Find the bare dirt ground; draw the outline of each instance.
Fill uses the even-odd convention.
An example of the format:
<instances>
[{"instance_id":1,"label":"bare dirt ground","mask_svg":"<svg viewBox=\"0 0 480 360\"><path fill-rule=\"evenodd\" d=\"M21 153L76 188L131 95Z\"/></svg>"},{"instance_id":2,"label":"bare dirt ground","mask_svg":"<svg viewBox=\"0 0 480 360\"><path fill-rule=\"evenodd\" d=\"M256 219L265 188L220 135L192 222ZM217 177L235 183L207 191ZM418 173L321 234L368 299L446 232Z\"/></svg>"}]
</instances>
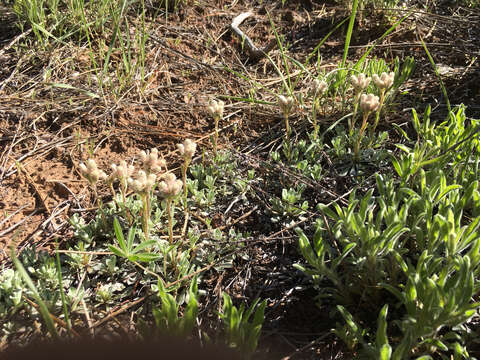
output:
<instances>
[{"instance_id":1,"label":"bare dirt ground","mask_svg":"<svg viewBox=\"0 0 480 360\"><path fill-rule=\"evenodd\" d=\"M132 158L141 150L157 147L169 159L174 159L175 144L188 137L199 142L201 148L208 149L213 126L205 108L208 99L227 96L226 116L221 123L221 146L256 155L281 136L281 119L274 105L252 105L231 98L248 96L252 84L227 69L247 74L270 89L280 85L280 77L268 60L250 61L229 29L232 18L245 11L253 11L255 15L241 26L258 46L266 45L274 36L267 12L271 17L279 34L292 44L287 54L302 62L318 43L349 12L339 4L307 0L286 2L283 7L279 1L206 1L197 5L185 6L167 18L159 16L151 26L147 60L155 69L143 94L133 89L119 99L91 97L83 75L90 66L86 49L66 46L60 49L39 51L22 44L25 36L14 24L14 16L8 7L0 8L0 254L5 261L11 245L19 249L32 242L39 248L51 248L55 241L67 241L73 234L67 219L75 213L92 216L95 207L86 182L79 174L78 164L94 154L97 163L104 168L125 158ZM404 123L409 121L412 107L422 111L427 103L433 104L433 118L443 119L447 109L437 79L420 42L424 40L440 70L452 104L466 104L468 116L479 118L480 114L480 11L457 6L451 7L446 1L428 9L411 2L420 8L389 35L378 43L371 55L391 61L396 57L414 56L417 67L412 79L402 88L404 93L387 123ZM294 272L292 265L297 258L294 233L285 232L252 246L253 261L238 265L234 272L212 276L212 287L221 288L228 284L238 296L253 296L262 288L262 296L276 300L267 315L262 346L271 352L298 358L337 358L343 350L333 337L319 337L333 324L324 324L329 314L322 314L313 302L313 296L295 290L296 282L303 281L301 275L282 278L282 274ZM357 24L350 52L350 58L357 58L389 28L381 11L369 11ZM334 32L320 49L322 69L336 68L343 53L345 27ZM265 92L259 100L276 103L275 96ZM280 53L276 47L270 54L275 61L281 62ZM69 83L76 89L58 87L53 83ZM326 126L337 119L327 118L322 120ZM107 188L100 191L108 202ZM243 292L246 281L250 284L247 293ZM261 222L261 213L251 223Z\"/></svg>"}]
</instances>

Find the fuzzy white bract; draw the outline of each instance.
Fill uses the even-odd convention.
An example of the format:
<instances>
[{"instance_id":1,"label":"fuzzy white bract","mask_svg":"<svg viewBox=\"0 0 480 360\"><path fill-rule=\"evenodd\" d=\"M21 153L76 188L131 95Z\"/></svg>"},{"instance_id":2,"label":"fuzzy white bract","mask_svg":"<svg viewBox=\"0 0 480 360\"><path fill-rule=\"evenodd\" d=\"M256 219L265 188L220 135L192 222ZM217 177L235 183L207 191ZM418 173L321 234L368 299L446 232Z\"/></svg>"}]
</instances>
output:
<instances>
[{"instance_id":1,"label":"fuzzy white bract","mask_svg":"<svg viewBox=\"0 0 480 360\"><path fill-rule=\"evenodd\" d=\"M322 95L328 89L328 85L326 81L317 79L315 79L312 81L312 85L311 85L313 93L316 95Z\"/></svg>"},{"instance_id":2,"label":"fuzzy white bract","mask_svg":"<svg viewBox=\"0 0 480 360\"><path fill-rule=\"evenodd\" d=\"M162 171L163 170L161 169L166 167L166 163L164 159L158 157L158 151L155 147L149 151L146 152L142 150L139 154L139 156L143 164L143 169L148 173L157 173Z\"/></svg>"},{"instance_id":3,"label":"fuzzy white bract","mask_svg":"<svg viewBox=\"0 0 480 360\"><path fill-rule=\"evenodd\" d=\"M388 73L383 72L379 77L376 73L372 76L374 84L380 89L387 89L391 87L393 85L394 81L395 73L393 72Z\"/></svg>"},{"instance_id":4,"label":"fuzzy white bract","mask_svg":"<svg viewBox=\"0 0 480 360\"><path fill-rule=\"evenodd\" d=\"M158 188L159 190L165 198L172 198L179 194L181 190L183 185L182 181L177 179L174 173L169 173L164 176L164 180L159 183Z\"/></svg>"},{"instance_id":5,"label":"fuzzy white bract","mask_svg":"<svg viewBox=\"0 0 480 360\"><path fill-rule=\"evenodd\" d=\"M379 97L375 95L371 94L362 94L360 101L360 106L363 112L365 113L369 113L376 110L378 108L379 104Z\"/></svg>"},{"instance_id":6,"label":"fuzzy white bract","mask_svg":"<svg viewBox=\"0 0 480 360\"><path fill-rule=\"evenodd\" d=\"M207 108L211 116L216 119L220 119L223 117L224 107L225 103L221 100L212 100Z\"/></svg>"},{"instance_id":7,"label":"fuzzy white bract","mask_svg":"<svg viewBox=\"0 0 480 360\"><path fill-rule=\"evenodd\" d=\"M125 160L122 160L119 165L117 165L113 163L111 165L112 172L109 176L107 180L108 181L113 183L116 179L120 182L122 189L126 189L128 181L128 178L133 174L134 170L134 166L132 165L128 165Z\"/></svg>"},{"instance_id":8,"label":"fuzzy white bract","mask_svg":"<svg viewBox=\"0 0 480 360\"><path fill-rule=\"evenodd\" d=\"M371 81L371 77L366 77L366 75L362 73L357 76L353 75L351 77L351 83L354 89L355 93L359 93L363 91L367 88Z\"/></svg>"},{"instance_id":9,"label":"fuzzy white bract","mask_svg":"<svg viewBox=\"0 0 480 360\"><path fill-rule=\"evenodd\" d=\"M195 142L189 139L185 139L183 143L181 144L177 144L177 147L181 155L184 159L191 159L195 153L197 145Z\"/></svg>"},{"instance_id":10,"label":"fuzzy white bract","mask_svg":"<svg viewBox=\"0 0 480 360\"><path fill-rule=\"evenodd\" d=\"M286 97L282 95L279 95L278 98L278 104L282 113L286 117L289 115L294 103L294 101L293 97L289 96Z\"/></svg>"},{"instance_id":11,"label":"fuzzy white bract","mask_svg":"<svg viewBox=\"0 0 480 360\"><path fill-rule=\"evenodd\" d=\"M87 179L92 186L96 184L99 180L106 180L107 176L105 172L101 170L99 170L96 163L94 159L89 159L86 164L82 163L79 164L80 171L82 175L83 176Z\"/></svg>"},{"instance_id":12,"label":"fuzzy white bract","mask_svg":"<svg viewBox=\"0 0 480 360\"><path fill-rule=\"evenodd\" d=\"M147 175L145 171L141 170L139 170L136 178L135 179L131 178L128 179L128 183L130 186L136 193L141 194L145 194L149 193L155 184L156 179L156 175L154 174L149 174Z\"/></svg>"}]
</instances>

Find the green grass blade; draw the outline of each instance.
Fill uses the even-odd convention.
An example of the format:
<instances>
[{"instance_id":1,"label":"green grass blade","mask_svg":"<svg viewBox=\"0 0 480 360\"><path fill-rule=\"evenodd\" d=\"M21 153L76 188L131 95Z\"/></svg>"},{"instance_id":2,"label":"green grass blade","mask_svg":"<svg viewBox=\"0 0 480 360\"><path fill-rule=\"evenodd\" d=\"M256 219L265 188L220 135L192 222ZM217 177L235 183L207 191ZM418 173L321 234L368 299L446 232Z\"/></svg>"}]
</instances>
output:
<instances>
[{"instance_id":1,"label":"green grass blade","mask_svg":"<svg viewBox=\"0 0 480 360\"><path fill-rule=\"evenodd\" d=\"M331 31L327 33L323 39L318 43L314 49L308 56L304 63L305 68L309 63L311 59L317 52L320 48L332 34L346 22L351 17L346 17L346 18L338 23Z\"/></svg>"},{"instance_id":2,"label":"green grass blade","mask_svg":"<svg viewBox=\"0 0 480 360\"><path fill-rule=\"evenodd\" d=\"M394 24L379 38L373 43L357 62L355 65L355 68L359 68L365 61L370 52L374 49L376 45L392 32L405 20L412 14L414 10L412 10Z\"/></svg>"},{"instance_id":3,"label":"green grass blade","mask_svg":"<svg viewBox=\"0 0 480 360\"><path fill-rule=\"evenodd\" d=\"M269 20L279 47L282 59L283 65L284 65L287 77L288 85L285 83L285 79L282 72L280 71L276 65L274 66L284 82L289 95L293 97L293 89L290 77L289 69L286 56L286 52L283 46L272 19L271 18L269 12L268 14ZM272 64L274 64L273 59L272 61L270 57L268 57Z\"/></svg>"},{"instance_id":4,"label":"green grass blade","mask_svg":"<svg viewBox=\"0 0 480 360\"><path fill-rule=\"evenodd\" d=\"M127 0L123 0L121 8L120 13L115 22L115 26L113 32L111 40L105 59L103 70L103 75L102 77L107 74L107 73L110 57L113 51L115 42L116 41L118 32L120 28L120 26L124 17L124 12L127 6ZM102 79L101 87L103 87L103 81Z\"/></svg>"},{"instance_id":5,"label":"green grass blade","mask_svg":"<svg viewBox=\"0 0 480 360\"><path fill-rule=\"evenodd\" d=\"M347 31L345 42L343 58L341 67L344 68L345 66L349 48L355 20L358 7L359 0L354 0L352 6L352 12L350 16L350 19Z\"/></svg>"},{"instance_id":6,"label":"green grass blade","mask_svg":"<svg viewBox=\"0 0 480 360\"><path fill-rule=\"evenodd\" d=\"M61 297L64 316L66 325L67 325L67 331L70 332L72 328L68 310L66 298L63 286L63 278L62 276L60 258L58 250L58 245L57 243L56 259L56 263L58 276L59 284L59 289Z\"/></svg>"},{"instance_id":7,"label":"green grass blade","mask_svg":"<svg viewBox=\"0 0 480 360\"><path fill-rule=\"evenodd\" d=\"M442 80L438 71L438 69L423 39L420 39L420 40L428 58L430 62L439 81L442 92L446 102L447 107L449 114L451 111L451 107L447 92L444 84Z\"/></svg>"}]
</instances>

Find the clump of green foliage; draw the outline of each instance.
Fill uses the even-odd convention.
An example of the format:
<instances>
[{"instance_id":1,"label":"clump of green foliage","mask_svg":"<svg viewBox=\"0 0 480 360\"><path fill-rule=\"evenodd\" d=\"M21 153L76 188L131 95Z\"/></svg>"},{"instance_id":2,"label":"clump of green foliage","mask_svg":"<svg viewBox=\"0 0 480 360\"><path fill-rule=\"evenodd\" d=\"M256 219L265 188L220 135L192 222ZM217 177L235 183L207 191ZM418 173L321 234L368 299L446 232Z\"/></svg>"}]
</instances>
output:
<instances>
[{"instance_id":1,"label":"clump of green foliage","mask_svg":"<svg viewBox=\"0 0 480 360\"><path fill-rule=\"evenodd\" d=\"M359 347L364 355L385 359L402 359L414 356L425 356L443 351L452 351L456 357L469 356L464 346L468 329L468 321L476 314L480 304L474 300L478 287L476 275L480 270L480 212L480 194L478 188L478 171L480 142L475 133L480 121L467 120L463 108L458 108L444 123L437 125L431 124L428 109L421 121L414 111L413 120L418 137L411 147L404 143L397 145L402 153L391 161L396 174L376 176L376 186L360 196L355 192L351 193L347 206L334 205L330 207L319 205L319 209L325 216L317 219L311 240L299 227L300 250L307 264L297 266L311 276L318 288L320 298L333 297L346 325L339 325L335 331L353 350ZM372 312L379 313L377 329L369 319ZM389 342L387 332L399 334ZM397 309L391 316L387 316L387 309Z\"/></svg>"},{"instance_id":2,"label":"clump of green foliage","mask_svg":"<svg viewBox=\"0 0 480 360\"><path fill-rule=\"evenodd\" d=\"M88 225L80 216L71 217L76 243L55 259L47 254L37 255L32 251L24 251L18 259L14 257L15 269L3 270L0 279L0 308L5 319L12 319L2 322L2 334L7 337L20 331L15 315L25 316L34 321L40 315L52 336L76 336L74 328L81 325L79 314L89 310L96 314L96 309L111 310L116 304L129 298L139 285L151 301L153 325L140 316L137 324L140 334L152 336L164 333L190 337L197 322L201 292L198 292L199 274L213 267L219 270L228 268L241 249L245 235L232 229L227 230L213 229L206 223L207 229L199 231L199 222L189 216L191 212L200 210L205 213L218 211L217 197L236 194L242 202L249 190L248 181L237 182L239 169L228 153L219 151L213 161L205 164L191 164L197 145L188 139L177 147L183 160L182 180L178 180L172 172L166 172L166 163L156 149L139 152L139 171L124 161L117 165L113 164L109 175L99 168L93 159L79 165L80 172L91 188L99 209L95 217ZM225 322L225 336L227 344L242 351L247 359L256 349L263 321L266 302L262 302L257 309L258 299L244 314L244 304L237 310L229 296L225 295L224 312L218 316ZM105 204L100 200L97 189L103 181L112 192L112 201ZM67 321L52 323L52 314ZM181 229L176 226L183 216L184 224ZM255 310L253 323L249 322L249 315ZM183 212L175 211L177 207L184 205ZM32 310L37 309L30 300L38 305L39 314ZM181 191L184 184L189 188ZM252 173L249 180L254 180Z\"/></svg>"}]
</instances>

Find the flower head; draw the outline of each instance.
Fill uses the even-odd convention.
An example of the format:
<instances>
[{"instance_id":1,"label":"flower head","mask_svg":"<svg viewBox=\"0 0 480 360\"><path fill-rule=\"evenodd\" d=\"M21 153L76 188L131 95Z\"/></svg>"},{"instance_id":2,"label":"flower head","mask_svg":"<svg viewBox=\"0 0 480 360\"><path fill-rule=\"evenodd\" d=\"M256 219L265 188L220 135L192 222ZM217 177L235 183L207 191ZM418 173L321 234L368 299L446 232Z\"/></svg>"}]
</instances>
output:
<instances>
[{"instance_id":1,"label":"flower head","mask_svg":"<svg viewBox=\"0 0 480 360\"><path fill-rule=\"evenodd\" d=\"M164 177L164 181L160 182L158 188L165 198L172 198L179 194L181 190L183 185L182 181L177 179L174 173L167 173Z\"/></svg>"},{"instance_id":2,"label":"flower head","mask_svg":"<svg viewBox=\"0 0 480 360\"><path fill-rule=\"evenodd\" d=\"M370 77L366 77L365 74L362 73L358 75L358 77L354 75L351 76L351 83L354 89L355 93L359 94L361 92L367 88L370 83L371 79Z\"/></svg>"},{"instance_id":3,"label":"flower head","mask_svg":"<svg viewBox=\"0 0 480 360\"><path fill-rule=\"evenodd\" d=\"M311 85L312 90L315 95L321 95L327 90L328 86L327 82L323 80L320 80L316 78L317 79L314 79Z\"/></svg>"},{"instance_id":4,"label":"flower head","mask_svg":"<svg viewBox=\"0 0 480 360\"><path fill-rule=\"evenodd\" d=\"M218 120L222 118L223 117L224 107L225 103L221 100L215 101L217 100L212 100L207 108L210 114L214 119Z\"/></svg>"},{"instance_id":5,"label":"flower head","mask_svg":"<svg viewBox=\"0 0 480 360\"><path fill-rule=\"evenodd\" d=\"M185 139L183 143L181 144L177 144L177 147L179 151L183 158L187 160L191 160L196 150L197 144L193 141L189 139Z\"/></svg>"},{"instance_id":6,"label":"flower head","mask_svg":"<svg viewBox=\"0 0 480 360\"><path fill-rule=\"evenodd\" d=\"M134 166L132 165L127 165L126 161L122 160L119 165L117 165L113 163L111 165L112 172L108 177L107 181L111 182L112 184L117 179L120 183L123 191L125 191L127 187L128 182L128 178L133 174L134 170Z\"/></svg>"},{"instance_id":7,"label":"flower head","mask_svg":"<svg viewBox=\"0 0 480 360\"><path fill-rule=\"evenodd\" d=\"M361 97L360 102L360 106L363 112L365 113L369 113L376 110L378 108L379 104L379 97L375 95L371 94L362 94Z\"/></svg>"},{"instance_id":8,"label":"flower head","mask_svg":"<svg viewBox=\"0 0 480 360\"><path fill-rule=\"evenodd\" d=\"M80 171L82 175L83 176L87 179L92 186L96 184L99 180L106 180L107 176L105 172L101 170L99 170L96 163L94 159L89 159L86 164L82 163L79 164Z\"/></svg>"},{"instance_id":9,"label":"flower head","mask_svg":"<svg viewBox=\"0 0 480 360\"><path fill-rule=\"evenodd\" d=\"M156 179L156 175L154 174L150 174L147 176L146 172L142 170L139 170L136 179L129 178L128 183L135 192L139 194L144 194L149 193L155 184Z\"/></svg>"},{"instance_id":10,"label":"flower head","mask_svg":"<svg viewBox=\"0 0 480 360\"><path fill-rule=\"evenodd\" d=\"M149 151L146 152L142 150L139 154L141 161L142 161L144 170L148 173L157 173L161 171L162 171L162 167L166 167L166 163L164 159L163 158L159 159L158 155L158 151L155 147Z\"/></svg>"},{"instance_id":11,"label":"flower head","mask_svg":"<svg viewBox=\"0 0 480 360\"><path fill-rule=\"evenodd\" d=\"M387 73L383 72L382 73L379 77L376 73L372 76L374 84L380 89L387 89L389 88L393 85L395 74L394 72Z\"/></svg>"},{"instance_id":12,"label":"flower head","mask_svg":"<svg viewBox=\"0 0 480 360\"><path fill-rule=\"evenodd\" d=\"M278 104L282 113L286 118L289 115L294 103L294 101L293 97L289 96L286 97L282 95L279 95L278 98Z\"/></svg>"}]
</instances>

